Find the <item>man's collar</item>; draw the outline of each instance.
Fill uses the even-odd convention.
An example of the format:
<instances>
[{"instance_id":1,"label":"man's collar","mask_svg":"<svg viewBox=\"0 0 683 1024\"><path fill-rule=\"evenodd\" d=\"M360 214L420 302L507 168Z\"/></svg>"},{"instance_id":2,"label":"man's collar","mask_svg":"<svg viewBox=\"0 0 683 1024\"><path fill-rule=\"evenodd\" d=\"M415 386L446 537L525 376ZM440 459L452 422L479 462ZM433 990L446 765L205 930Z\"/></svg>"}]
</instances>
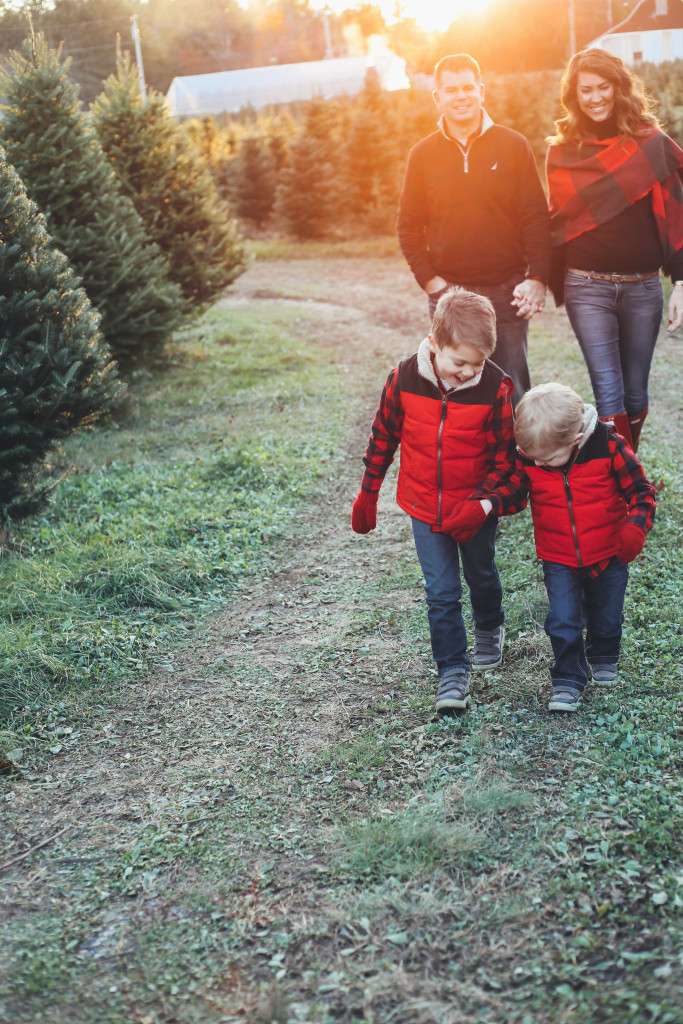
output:
<instances>
[{"instance_id":1,"label":"man's collar","mask_svg":"<svg viewBox=\"0 0 683 1024\"><path fill-rule=\"evenodd\" d=\"M465 147L475 138L480 137L495 124L485 109L482 109L482 120L480 129L468 137ZM445 115L442 114L438 122L438 127L444 137L450 141L462 146L460 142L449 134L446 125Z\"/></svg>"}]
</instances>

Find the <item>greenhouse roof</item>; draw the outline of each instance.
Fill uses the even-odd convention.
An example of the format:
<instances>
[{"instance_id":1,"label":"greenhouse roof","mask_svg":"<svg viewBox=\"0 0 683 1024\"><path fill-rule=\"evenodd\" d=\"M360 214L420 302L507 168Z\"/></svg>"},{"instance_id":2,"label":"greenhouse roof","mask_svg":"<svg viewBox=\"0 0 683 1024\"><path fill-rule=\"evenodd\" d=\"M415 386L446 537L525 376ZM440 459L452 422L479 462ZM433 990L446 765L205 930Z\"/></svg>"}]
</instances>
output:
<instances>
[{"instance_id":1,"label":"greenhouse roof","mask_svg":"<svg viewBox=\"0 0 683 1024\"><path fill-rule=\"evenodd\" d=\"M382 88L391 91L409 87L404 61L392 53L373 56L347 57L292 64L267 66L174 78L166 95L166 105L173 116L193 116L224 113L235 113L246 107L258 109L271 105L312 99L317 96L328 98L341 95L353 95L363 90L369 75L376 75Z\"/></svg>"}]
</instances>

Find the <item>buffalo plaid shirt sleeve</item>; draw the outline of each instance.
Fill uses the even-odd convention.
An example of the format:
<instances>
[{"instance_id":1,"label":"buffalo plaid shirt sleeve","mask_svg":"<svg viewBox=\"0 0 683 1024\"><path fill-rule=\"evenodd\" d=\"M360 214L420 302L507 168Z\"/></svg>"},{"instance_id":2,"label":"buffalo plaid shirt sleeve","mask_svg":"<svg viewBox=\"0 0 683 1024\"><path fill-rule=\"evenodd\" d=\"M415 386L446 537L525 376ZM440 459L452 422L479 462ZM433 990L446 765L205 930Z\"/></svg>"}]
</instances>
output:
<instances>
[{"instance_id":1,"label":"buffalo plaid shirt sleeve","mask_svg":"<svg viewBox=\"0 0 683 1024\"><path fill-rule=\"evenodd\" d=\"M516 452L513 431L514 418L511 401L512 384L506 379L501 386L484 428L487 451L487 472L479 487L473 492L472 497L477 499L488 498L494 505L493 496L500 488L505 488L514 471Z\"/></svg>"},{"instance_id":2,"label":"buffalo plaid shirt sleeve","mask_svg":"<svg viewBox=\"0 0 683 1024\"><path fill-rule=\"evenodd\" d=\"M487 494L480 495L489 499L492 505L492 515L500 517L516 514L526 508L528 496L528 480L523 463L515 452L512 468L509 473L500 481L498 486Z\"/></svg>"},{"instance_id":3,"label":"buffalo plaid shirt sleeve","mask_svg":"<svg viewBox=\"0 0 683 1024\"><path fill-rule=\"evenodd\" d=\"M385 475L394 458L395 453L400 443L404 414L397 381L398 377L398 369L393 369L389 375L381 396L379 407L374 419L367 449L363 461L366 467L360 489L371 492L378 492Z\"/></svg>"},{"instance_id":4,"label":"buffalo plaid shirt sleeve","mask_svg":"<svg viewBox=\"0 0 683 1024\"><path fill-rule=\"evenodd\" d=\"M656 506L655 497L656 491L654 486L647 480L643 467L626 442L620 435L611 432L608 440L613 473L628 505L627 522L639 527L646 533L653 527Z\"/></svg>"}]
</instances>

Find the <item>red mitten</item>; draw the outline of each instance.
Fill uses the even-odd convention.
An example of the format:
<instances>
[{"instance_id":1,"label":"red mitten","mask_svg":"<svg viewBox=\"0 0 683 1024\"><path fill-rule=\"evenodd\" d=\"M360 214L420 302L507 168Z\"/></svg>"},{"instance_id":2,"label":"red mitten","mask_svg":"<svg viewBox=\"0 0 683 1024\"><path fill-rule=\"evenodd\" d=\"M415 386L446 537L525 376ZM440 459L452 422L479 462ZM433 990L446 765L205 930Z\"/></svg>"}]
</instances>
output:
<instances>
[{"instance_id":1,"label":"red mitten","mask_svg":"<svg viewBox=\"0 0 683 1024\"><path fill-rule=\"evenodd\" d=\"M376 527L377 517L377 505L379 492L370 492L361 490L354 502L352 510L351 523L353 531L359 534L366 534Z\"/></svg>"},{"instance_id":2,"label":"red mitten","mask_svg":"<svg viewBox=\"0 0 683 1024\"><path fill-rule=\"evenodd\" d=\"M460 543L467 542L473 538L487 519L487 515L484 511L479 499L467 499L455 514L445 519L443 525L444 531L450 533L454 540Z\"/></svg>"},{"instance_id":3,"label":"red mitten","mask_svg":"<svg viewBox=\"0 0 683 1024\"><path fill-rule=\"evenodd\" d=\"M630 563L640 554L643 549L646 537L646 533L643 529L636 525L627 521L622 527L617 542L617 548L616 555L618 560L623 563Z\"/></svg>"}]
</instances>

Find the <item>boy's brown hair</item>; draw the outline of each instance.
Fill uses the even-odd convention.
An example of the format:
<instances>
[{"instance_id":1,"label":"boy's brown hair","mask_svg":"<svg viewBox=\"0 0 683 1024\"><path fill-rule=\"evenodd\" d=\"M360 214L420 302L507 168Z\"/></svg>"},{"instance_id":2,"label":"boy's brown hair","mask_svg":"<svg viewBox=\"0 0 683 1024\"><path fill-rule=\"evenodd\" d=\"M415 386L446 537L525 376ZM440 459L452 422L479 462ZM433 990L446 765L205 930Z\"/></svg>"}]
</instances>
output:
<instances>
[{"instance_id":1,"label":"boy's brown hair","mask_svg":"<svg viewBox=\"0 0 683 1024\"><path fill-rule=\"evenodd\" d=\"M494 352L496 345L496 321L494 309L489 299L460 287L453 287L439 299L433 317L431 335L438 348L452 348L462 344L472 345L488 357Z\"/></svg>"},{"instance_id":2,"label":"boy's brown hair","mask_svg":"<svg viewBox=\"0 0 683 1024\"><path fill-rule=\"evenodd\" d=\"M546 454L553 449L565 444L570 444L583 429L585 410L584 402L578 394L567 386L556 382L550 382L533 388L524 394L516 410L514 431L517 444L522 452L531 457Z\"/></svg>"}]
</instances>

